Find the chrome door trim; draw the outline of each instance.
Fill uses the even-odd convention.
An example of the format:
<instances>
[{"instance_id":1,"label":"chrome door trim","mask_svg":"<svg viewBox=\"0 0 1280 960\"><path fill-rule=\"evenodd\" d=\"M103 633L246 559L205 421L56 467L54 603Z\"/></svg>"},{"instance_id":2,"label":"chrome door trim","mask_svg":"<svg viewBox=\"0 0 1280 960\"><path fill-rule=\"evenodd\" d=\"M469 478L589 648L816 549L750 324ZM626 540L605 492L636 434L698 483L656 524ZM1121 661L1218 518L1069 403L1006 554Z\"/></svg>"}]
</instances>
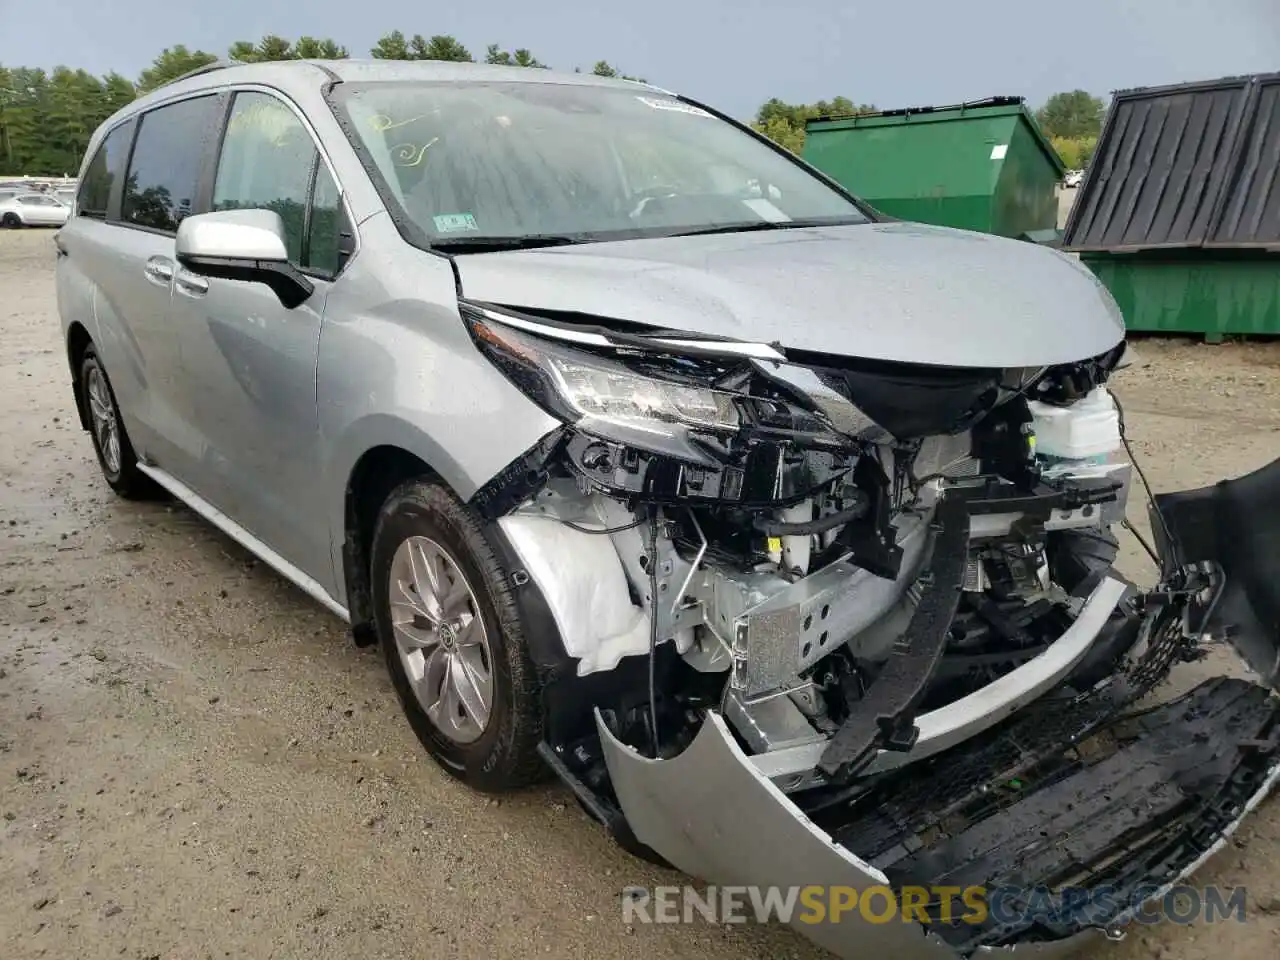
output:
<instances>
[{"instance_id":1,"label":"chrome door trim","mask_svg":"<svg viewBox=\"0 0 1280 960\"><path fill-rule=\"evenodd\" d=\"M168 287L173 279L174 269L173 261L166 257L158 255L147 258L144 267L144 274L147 280L159 286Z\"/></svg>"},{"instance_id":2,"label":"chrome door trim","mask_svg":"<svg viewBox=\"0 0 1280 960\"><path fill-rule=\"evenodd\" d=\"M176 292L189 297L196 298L201 297L208 293L210 287L208 279L187 270L180 268L174 276L174 285Z\"/></svg>"}]
</instances>

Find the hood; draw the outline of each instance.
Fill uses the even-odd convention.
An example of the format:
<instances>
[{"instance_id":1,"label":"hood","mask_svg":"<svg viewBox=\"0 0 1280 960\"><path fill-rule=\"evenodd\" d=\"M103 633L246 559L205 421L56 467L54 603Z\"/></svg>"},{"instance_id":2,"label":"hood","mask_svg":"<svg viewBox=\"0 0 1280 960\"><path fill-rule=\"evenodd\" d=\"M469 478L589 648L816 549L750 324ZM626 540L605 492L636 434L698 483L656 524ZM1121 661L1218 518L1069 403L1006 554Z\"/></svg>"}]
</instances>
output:
<instances>
[{"instance_id":1,"label":"hood","mask_svg":"<svg viewBox=\"0 0 1280 960\"><path fill-rule=\"evenodd\" d=\"M665 328L868 359L961 367L1030 367L1077 361L1104 353L1124 338L1123 319L1106 289L1075 259L1026 242L912 223L872 223L859 225L606 242L520 251L467 254L455 257L465 297L520 309L571 312Z\"/></svg>"}]
</instances>

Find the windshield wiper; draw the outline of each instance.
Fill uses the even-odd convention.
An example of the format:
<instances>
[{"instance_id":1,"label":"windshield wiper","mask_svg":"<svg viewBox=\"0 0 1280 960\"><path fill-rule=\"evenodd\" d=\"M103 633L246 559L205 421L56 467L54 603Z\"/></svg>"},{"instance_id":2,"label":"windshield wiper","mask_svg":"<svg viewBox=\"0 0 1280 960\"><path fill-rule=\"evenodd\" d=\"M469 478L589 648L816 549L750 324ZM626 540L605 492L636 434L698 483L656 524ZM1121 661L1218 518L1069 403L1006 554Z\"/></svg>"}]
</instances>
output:
<instances>
[{"instance_id":1,"label":"windshield wiper","mask_svg":"<svg viewBox=\"0 0 1280 960\"><path fill-rule=\"evenodd\" d=\"M670 237L679 237L762 231L862 224L871 222L864 218L847 218L789 220L785 221L752 221L739 223L723 224L685 230L663 235Z\"/></svg>"},{"instance_id":2,"label":"windshield wiper","mask_svg":"<svg viewBox=\"0 0 1280 960\"><path fill-rule=\"evenodd\" d=\"M588 238L578 235L531 234L522 236L494 236L462 237L441 242L432 242L431 248L442 252L455 253L510 250L524 250L575 244L588 242Z\"/></svg>"}]
</instances>

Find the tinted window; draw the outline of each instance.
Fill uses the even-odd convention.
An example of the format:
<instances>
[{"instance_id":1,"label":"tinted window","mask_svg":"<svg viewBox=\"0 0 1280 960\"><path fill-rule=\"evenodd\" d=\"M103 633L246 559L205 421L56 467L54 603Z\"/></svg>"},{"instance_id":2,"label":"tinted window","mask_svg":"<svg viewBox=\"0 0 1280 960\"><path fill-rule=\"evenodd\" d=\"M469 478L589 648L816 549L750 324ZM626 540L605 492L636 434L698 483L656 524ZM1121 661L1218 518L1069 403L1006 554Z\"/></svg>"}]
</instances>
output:
<instances>
[{"instance_id":1,"label":"tinted window","mask_svg":"<svg viewBox=\"0 0 1280 960\"><path fill-rule=\"evenodd\" d=\"M121 216L125 222L172 232L186 215L192 212L198 183L203 149L216 123L215 97L201 97L157 108L143 115L129 167Z\"/></svg>"},{"instance_id":2,"label":"tinted window","mask_svg":"<svg viewBox=\"0 0 1280 960\"><path fill-rule=\"evenodd\" d=\"M106 217L112 190L117 179L122 175L128 149L132 123L126 123L118 126L111 131L100 146L87 168L79 188L77 208L79 215L102 219Z\"/></svg>"},{"instance_id":3,"label":"tinted window","mask_svg":"<svg viewBox=\"0 0 1280 960\"><path fill-rule=\"evenodd\" d=\"M309 241L306 266L326 275L337 274L339 266L339 234L341 222L340 205L340 194L335 183L326 166L322 163L318 169L313 196Z\"/></svg>"},{"instance_id":4,"label":"tinted window","mask_svg":"<svg viewBox=\"0 0 1280 960\"><path fill-rule=\"evenodd\" d=\"M292 110L276 97L260 93L238 93L228 121L218 165L213 197L213 210L248 209L269 209L279 213L284 223L287 249L291 261L301 264L307 195L317 151L310 133Z\"/></svg>"}]
</instances>

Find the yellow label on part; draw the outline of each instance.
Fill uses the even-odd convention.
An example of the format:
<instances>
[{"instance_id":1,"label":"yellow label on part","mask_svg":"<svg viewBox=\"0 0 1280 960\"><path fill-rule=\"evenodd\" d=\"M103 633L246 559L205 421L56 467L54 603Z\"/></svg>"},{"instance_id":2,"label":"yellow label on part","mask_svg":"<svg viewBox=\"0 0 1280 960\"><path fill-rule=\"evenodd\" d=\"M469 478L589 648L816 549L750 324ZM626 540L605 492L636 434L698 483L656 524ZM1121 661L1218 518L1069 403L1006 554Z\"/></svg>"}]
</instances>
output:
<instances>
[{"instance_id":1,"label":"yellow label on part","mask_svg":"<svg viewBox=\"0 0 1280 960\"><path fill-rule=\"evenodd\" d=\"M769 537L767 540L767 548L770 553L780 553L782 550L782 542L781 538L775 537Z\"/></svg>"}]
</instances>

